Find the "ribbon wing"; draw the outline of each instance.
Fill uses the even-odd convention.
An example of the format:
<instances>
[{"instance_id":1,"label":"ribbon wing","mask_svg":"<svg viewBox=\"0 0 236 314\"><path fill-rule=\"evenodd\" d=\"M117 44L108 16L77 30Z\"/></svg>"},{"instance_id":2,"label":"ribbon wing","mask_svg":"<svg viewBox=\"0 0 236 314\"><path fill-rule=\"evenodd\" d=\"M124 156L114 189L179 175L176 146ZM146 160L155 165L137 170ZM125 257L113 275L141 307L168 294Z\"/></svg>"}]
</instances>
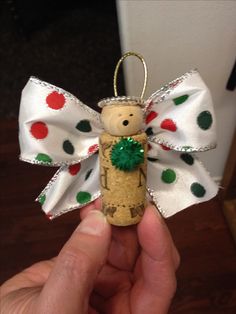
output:
<instances>
[{"instance_id":1,"label":"ribbon wing","mask_svg":"<svg viewBox=\"0 0 236 314\"><path fill-rule=\"evenodd\" d=\"M212 148L216 146L216 141L215 120L212 101L210 93L207 87L196 70L194 70L171 82L150 96L146 103L146 131L149 136L149 140L166 146L172 148L177 151L204 151Z\"/></svg>"},{"instance_id":2,"label":"ribbon wing","mask_svg":"<svg viewBox=\"0 0 236 314\"><path fill-rule=\"evenodd\" d=\"M94 154L89 158L81 162L70 166L65 165L60 168L53 177L37 199L41 204L43 210L51 220L52 219L69 211L82 207L96 199L100 195L99 176L99 161L98 154Z\"/></svg>"},{"instance_id":3,"label":"ribbon wing","mask_svg":"<svg viewBox=\"0 0 236 314\"><path fill-rule=\"evenodd\" d=\"M21 159L28 162L53 166L58 166L66 164L74 164L88 157L98 149L98 136L102 129L100 122L99 114L95 111L84 104L71 94L62 89L33 77L31 77L22 92L19 120L19 125L20 129L19 138L21 150Z\"/></svg>"},{"instance_id":4,"label":"ribbon wing","mask_svg":"<svg viewBox=\"0 0 236 314\"><path fill-rule=\"evenodd\" d=\"M182 210L191 205L206 201L217 195L218 187L214 182L198 160L191 155L185 152L176 152L168 149L164 146L152 142L149 152L147 174L147 180L148 190L152 198L162 215L166 218Z\"/></svg>"},{"instance_id":5,"label":"ribbon wing","mask_svg":"<svg viewBox=\"0 0 236 314\"><path fill-rule=\"evenodd\" d=\"M102 130L99 114L95 111L85 105L79 100L71 94L55 86L35 78L31 77L23 90L22 94L19 121L20 132L19 136L21 151L21 159L28 162L33 163L54 166L61 166L37 199L41 203L43 211L51 218L58 216L65 212L81 207L97 198L100 194L99 187L99 174L98 155L94 154L98 149L98 137Z\"/></svg>"}]
</instances>

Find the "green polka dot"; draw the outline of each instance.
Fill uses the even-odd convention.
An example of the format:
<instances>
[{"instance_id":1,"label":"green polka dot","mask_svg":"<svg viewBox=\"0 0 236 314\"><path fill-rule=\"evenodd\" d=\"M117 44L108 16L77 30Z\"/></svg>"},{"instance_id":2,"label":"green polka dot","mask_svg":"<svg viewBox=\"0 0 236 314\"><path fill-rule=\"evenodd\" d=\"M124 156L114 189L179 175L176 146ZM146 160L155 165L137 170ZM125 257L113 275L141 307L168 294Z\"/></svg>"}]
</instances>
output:
<instances>
[{"instance_id":1,"label":"green polka dot","mask_svg":"<svg viewBox=\"0 0 236 314\"><path fill-rule=\"evenodd\" d=\"M185 151L192 151L193 150L192 146L184 146L181 148Z\"/></svg>"},{"instance_id":2,"label":"green polka dot","mask_svg":"<svg viewBox=\"0 0 236 314\"><path fill-rule=\"evenodd\" d=\"M76 126L77 129L82 132L90 132L92 130L89 120L81 120Z\"/></svg>"},{"instance_id":3,"label":"green polka dot","mask_svg":"<svg viewBox=\"0 0 236 314\"><path fill-rule=\"evenodd\" d=\"M44 204L46 199L46 195L44 194L42 195L40 195L38 199L39 202L42 206Z\"/></svg>"},{"instance_id":4,"label":"green polka dot","mask_svg":"<svg viewBox=\"0 0 236 314\"><path fill-rule=\"evenodd\" d=\"M199 183L195 182L191 185L190 189L191 187L191 191L193 195L200 198L204 196L206 192L205 188Z\"/></svg>"},{"instance_id":5,"label":"green polka dot","mask_svg":"<svg viewBox=\"0 0 236 314\"><path fill-rule=\"evenodd\" d=\"M69 140L65 140L63 143L63 150L68 154L73 155L74 151L74 147L70 141Z\"/></svg>"},{"instance_id":6,"label":"green polka dot","mask_svg":"<svg viewBox=\"0 0 236 314\"><path fill-rule=\"evenodd\" d=\"M185 102L189 97L190 96L186 94L184 95L183 95L173 99L173 100L175 104L175 105L179 105Z\"/></svg>"},{"instance_id":7,"label":"green polka dot","mask_svg":"<svg viewBox=\"0 0 236 314\"><path fill-rule=\"evenodd\" d=\"M162 174L161 178L163 182L168 184L173 183L176 179L176 174L174 170L171 169L167 169L163 171Z\"/></svg>"},{"instance_id":8,"label":"green polka dot","mask_svg":"<svg viewBox=\"0 0 236 314\"><path fill-rule=\"evenodd\" d=\"M38 161L46 163L50 163L52 162L52 158L46 154L40 153L36 156L35 160L36 159Z\"/></svg>"},{"instance_id":9,"label":"green polka dot","mask_svg":"<svg viewBox=\"0 0 236 314\"><path fill-rule=\"evenodd\" d=\"M183 154L182 153L180 157L186 164L190 165L193 165L194 163L194 159L190 154L184 153Z\"/></svg>"},{"instance_id":10,"label":"green polka dot","mask_svg":"<svg viewBox=\"0 0 236 314\"><path fill-rule=\"evenodd\" d=\"M85 176L85 180L87 180L90 176L93 170L94 169L89 169L91 170L88 170Z\"/></svg>"},{"instance_id":11,"label":"green polka dot","mask_svg":"<svg viewBox=\"0 0 236 314\"><path fill-rule=\"evenodd\" d=\"M147 135L148 136L150 136L154 134L153 131L152 127L148 127L150 128L147 128L145 132Z\"/></svg>"},{"instance_id":12,"label":"green polka dot","mask_svg":"<svg viewBox=\"0 0 236 314\"><path fill-rule=\"evenodd\" d=\"M77 193L76 198L77 202L81 204L84 204L90 201L92 196L91 195L89 192L81 191Z\"/></svg>"},{"instance_id":13,"label":"green polka dot","mask_svg":"<svg viewBox=\"0 0 236 314\"><path fill-rule=\"evenodd\" d=\"M202 112L198 115L197 120L198 125L201 129L206 130L210 128L212 124L213 120L211 113L208 111L204 111Z\"/></svg>"}]
</instances>

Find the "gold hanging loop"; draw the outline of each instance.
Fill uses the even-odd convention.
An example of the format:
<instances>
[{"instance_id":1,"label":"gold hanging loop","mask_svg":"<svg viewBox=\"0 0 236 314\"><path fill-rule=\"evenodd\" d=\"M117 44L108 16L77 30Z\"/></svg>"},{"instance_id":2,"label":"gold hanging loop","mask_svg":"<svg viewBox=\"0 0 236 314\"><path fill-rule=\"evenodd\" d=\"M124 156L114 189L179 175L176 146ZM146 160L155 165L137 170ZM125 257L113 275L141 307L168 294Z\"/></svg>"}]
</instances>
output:
<instances>
[{"instance_id":1,"label":"gold hanging loop","mask_svg":"<svg viewBox=\"0 0 236 314\"><path fill-rule=\"evenodd\" d=\"M117 64L114 73L113 84L114 90L114 94L116 98L118 96L117 87L117 81L118 71L122 62L124 61L124 59L130 56L134 56L136 57L142 62L144 71L144 79L143 88L140 97L142 99L144 95L146 89L147 81L147 67L144 59L140 54L133 52L127 52L121 57Z\"/></svg>"}]
</instances>

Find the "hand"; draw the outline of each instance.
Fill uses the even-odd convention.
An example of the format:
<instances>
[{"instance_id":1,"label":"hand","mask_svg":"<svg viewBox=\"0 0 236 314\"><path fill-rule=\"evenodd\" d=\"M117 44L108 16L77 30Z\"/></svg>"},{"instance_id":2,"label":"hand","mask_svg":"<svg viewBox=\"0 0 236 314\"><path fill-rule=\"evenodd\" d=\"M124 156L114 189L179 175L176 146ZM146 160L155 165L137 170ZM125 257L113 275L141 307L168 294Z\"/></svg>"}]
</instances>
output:
<instances>
[{"instance_id":1,"label":"hand","mask_svg":"<svg viewBox=\"0 0 236 314\"><path fill-rule=\"evenodd\" d=\"M100 207L99 200L81 209L81 215L82 221L72 235L59 254L57 258L47 261L39 262L13 277L1 286L1 313L65 314L103 313L112 314L120 313L125 314L137 314L141 313L158 314L167 313L169 307L176 288L175 272L179 264L179 256L166 226L155 208L149 204L141 221L137 226L125 227L111 227L106 220L101 212L93 209Z\"/></svg>"}]
</instances>

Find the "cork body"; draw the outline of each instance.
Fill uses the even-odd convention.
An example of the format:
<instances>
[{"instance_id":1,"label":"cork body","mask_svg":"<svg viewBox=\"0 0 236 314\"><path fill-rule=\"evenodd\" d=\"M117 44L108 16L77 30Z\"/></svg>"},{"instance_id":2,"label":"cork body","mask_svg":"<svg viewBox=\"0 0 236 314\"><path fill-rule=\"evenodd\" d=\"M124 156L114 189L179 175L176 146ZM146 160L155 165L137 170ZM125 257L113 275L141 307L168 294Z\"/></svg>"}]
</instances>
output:
<instances>
[{"instance_id":1,"label":"cork body","mask_svg":"<svg viewBox=\"0 0 236 314\"><path fill-rule=\"evenodd\" d=\"M113 166L110 158L112 147L124 137L116 136L103 132L100 137L99 158L100 156L100 182L102 198L102 209L108 220L111 224L119 226L125 226L135 224L139 222L143 215L146 203L146 179L147 157L147 137L145 132L130 136L133 139L141 144L144 150L144 162L138 165L134 170L128 171L120 170Z\"/></svg>"}]
</instances>

